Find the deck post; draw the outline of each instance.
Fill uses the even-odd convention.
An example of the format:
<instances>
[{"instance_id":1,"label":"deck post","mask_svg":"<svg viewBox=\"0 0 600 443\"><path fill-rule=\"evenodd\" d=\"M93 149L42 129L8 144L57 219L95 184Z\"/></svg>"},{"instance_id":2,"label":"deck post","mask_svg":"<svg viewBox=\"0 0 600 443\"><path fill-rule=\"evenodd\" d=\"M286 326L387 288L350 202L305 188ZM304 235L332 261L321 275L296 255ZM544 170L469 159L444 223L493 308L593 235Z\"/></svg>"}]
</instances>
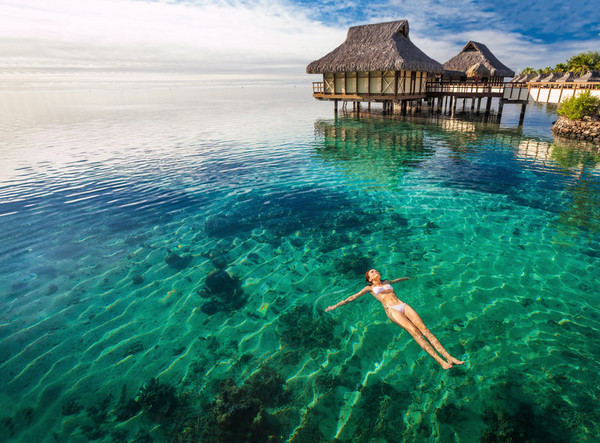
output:
<instances>
[{"instance_id":1,"label":"deck post","mask_svg":"<svg viewBox=\"0 0 600 443\"><path fill-rule=\"evenodd\" d=\"M337 114L338 110L338 100L334 100L334 113Z\"/></svg>"},{"instance_id":2,"label":"deck post","mask_svg":"<svg viewBox=\"0 0 600 443\"><path fill-rule=\"evenodd\" d=\"M360 102L356 102L356 110L359 115L360 113L361 108L361 104Z\"/></svg>"},{"instance_id":3,"label":"deck post","mask_svg":"<svg viewBox=\"0 0 600 443\"><path fill-rule=\"evenodd\" d=\"M368 102L368 111L371 111L371 102Z\"/></svg>"},{"instance_id":4,"label":"deck post","mask_svg":"<svg viewBox=\"0 0 600 443\"><path fill-rule=\"evenodd\" d=\"M466 111L465 110L465 106L466 98L463 98L462 101L462 112Z\"/></svg>"},{"instance_id":5,"label":"deck post","mask_svg":"<svg viewBox=\"0 0 600 443\"><path fill-rule=\"evenodd\" d=\"M501 97L499 101L498 112L498 119L500 119L502 114L503 109L504 101Z\"/></svg>"},{"instance_id":6,"label":"deck post","mask_svg":"<svg viewBox=\"0 0 600 443\"><path fill-rule=\"evenodd\" d=\"M485 111L486 114L489 114L490 111L492 98L491 97L487 97L487 101Z\"/></svg>"},{"instance_id":7,"label":"deck post","mask_svg":"<svg viewBox=\"0 0 600 443\"><path fill-rule=\"evenodd\" d=\"M478 98L477 107L477 111L479 114L481 102L482 98L480 97Z\"/></svg>"},{"instance_id":8,"label":"deck post","mask_svg":"<svg viewBox=\"0 0 600 443\"><path fill-rule=\"evenodd\" d=\"M527 102L523 102L521 108L521 109L518 126L522 126L524 121L525 113L526 112Z\"/></svg>"},{"instance_id":9,"label":"deck post","mask_svg":"<svg viewBox=\"0 0 600 443\"><path fill-rule=\"evenodd\" d=\"M474 110L475 104L475 98L473 98L475 97L471 98L471 112L475 111Z\"/></svg>"},{"instance_id":10,"label":"deck post","mask_svg":"<svg viewBox=\"0 0 600 443\"><path fill-rule=\"evenodd\" d=\"M456 112L457 102L458 97L453 97L452 114L453 117L455 113Z\"/></svg>"}]
</instances>

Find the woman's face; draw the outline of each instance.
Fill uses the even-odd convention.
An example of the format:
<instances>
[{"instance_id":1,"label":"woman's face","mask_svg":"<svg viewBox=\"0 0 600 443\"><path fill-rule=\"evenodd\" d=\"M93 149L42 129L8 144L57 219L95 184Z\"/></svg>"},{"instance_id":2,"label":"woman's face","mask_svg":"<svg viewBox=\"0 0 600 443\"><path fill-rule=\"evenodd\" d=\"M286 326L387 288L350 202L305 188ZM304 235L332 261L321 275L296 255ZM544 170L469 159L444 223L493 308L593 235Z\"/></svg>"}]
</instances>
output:
<instances>
[{"instance_id":1,"label":"woman's face","mask_svg":"<svg viewBox=\"0 0 600 443\"><path fill-rule=\"evenodd\" d=\"M376 279L380 278L380 275L377 270L374 269L372 269L367 272L368 279L371 283L372 282Z\"/></svg>"}]
</instances>

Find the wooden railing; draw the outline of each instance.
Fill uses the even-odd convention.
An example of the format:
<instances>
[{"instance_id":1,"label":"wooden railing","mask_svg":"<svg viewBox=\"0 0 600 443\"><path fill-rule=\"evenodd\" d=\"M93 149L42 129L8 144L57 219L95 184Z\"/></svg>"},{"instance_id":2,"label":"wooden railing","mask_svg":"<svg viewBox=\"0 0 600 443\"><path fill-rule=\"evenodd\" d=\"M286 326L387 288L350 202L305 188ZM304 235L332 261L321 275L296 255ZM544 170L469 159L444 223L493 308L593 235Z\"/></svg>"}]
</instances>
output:
<instances>
[{"instance_id":1,"label":"wooden railing","mask_svg":"<svg viewBox=\"0 0 600 443\"><path fill-rule=\"evenodd\" d=\"M461 94L495 94L502 93L505 87L514 88L531 88L557 89L600 90L600 82L566 82L562 83L552 82L539 82L517 83L503 82L485 83L463 82L426 82L426 93ZM312 82L313 94L324 94L324 82ZM337 95L333 92L332 95Z\"/></svg>"},{"instance_id":2,"label":"wooden railing","mask_svg":"<svg viewBox=\"0 0 600 443\"><path fill-rule=\"evenodd\" d=\"M530 88L555 89L575 89L592 90L596 90L600 89L600 82L529 82L525 84Z\"/></svg>"},{"instance_id":3,"label":"wooden railing","mask_svg":"<svg viewBox=\"0 0 600 443\"><path fill-rule=\"evenodd\" d=\"M450 94L454 93L477 94L481 94L502 93L506 84L503 82L485 83L465 82L427 82L426 87L426 91L429 93L439 93Z\"/></svg>"}]
</instances>

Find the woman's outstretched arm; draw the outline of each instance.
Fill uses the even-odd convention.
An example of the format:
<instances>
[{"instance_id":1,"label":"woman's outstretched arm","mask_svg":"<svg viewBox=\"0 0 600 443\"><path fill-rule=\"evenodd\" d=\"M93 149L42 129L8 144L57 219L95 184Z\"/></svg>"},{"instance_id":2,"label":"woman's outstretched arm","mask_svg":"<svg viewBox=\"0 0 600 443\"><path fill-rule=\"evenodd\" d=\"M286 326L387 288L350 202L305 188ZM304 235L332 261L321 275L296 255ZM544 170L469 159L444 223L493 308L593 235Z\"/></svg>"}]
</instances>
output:
<instances>
[{"instance_id":1,"label":"woman's outstretched arm","mask_svg":"<svg viewBox=\"0 0 600 443\"><path fill-rule=\"evenodd\" d=\"M350 296L344 300L341 301L334 305L327 307L325 311L328 312L337 308L342 305L346 304L353 301L369 292L370 288L371 287L367 286L364 288L359 292Z\"/></svg>"},{"instance_id":2,"label":"woman's outstretched arm","mask_svg":"<svg viewBox=\"0 0 600 443\"><path fill-rule=\"evenodd\" d=\"M410 277L403 277L401 278L390 280L389 281L391 284L403 281L410 279Z\"/></svg>"}]
</instances>

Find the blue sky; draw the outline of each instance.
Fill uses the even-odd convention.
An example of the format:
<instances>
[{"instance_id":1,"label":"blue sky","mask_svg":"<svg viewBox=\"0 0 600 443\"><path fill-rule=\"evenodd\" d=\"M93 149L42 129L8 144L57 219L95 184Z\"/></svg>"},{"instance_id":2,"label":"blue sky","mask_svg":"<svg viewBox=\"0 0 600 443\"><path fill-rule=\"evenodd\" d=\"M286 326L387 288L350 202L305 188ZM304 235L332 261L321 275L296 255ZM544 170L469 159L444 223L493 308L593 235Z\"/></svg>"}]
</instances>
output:
<instances>
[{"instance_id":1,"label":"blue sky","mask_svg":"<svg viewBox=\"0 0 600 443\"><path fill-rule=\"evenodd\" d=\"M85 73L154 73L158 75L199 74L218 76L222 73L260 78L266 76L303 78L306 64L324 55L344 41L348 26L400 19L409 19L411 40L427 54L442 63L452 57L471 39L484 43L508 66L517 71L527 66L539 67L552 66L579 52L600 49L600 15L597 1L577 0L569 2L547 1L403 0L370 1L366 0L256 0L0 0L0 77L62 72Z\"/></svg>"}]
</instances>

